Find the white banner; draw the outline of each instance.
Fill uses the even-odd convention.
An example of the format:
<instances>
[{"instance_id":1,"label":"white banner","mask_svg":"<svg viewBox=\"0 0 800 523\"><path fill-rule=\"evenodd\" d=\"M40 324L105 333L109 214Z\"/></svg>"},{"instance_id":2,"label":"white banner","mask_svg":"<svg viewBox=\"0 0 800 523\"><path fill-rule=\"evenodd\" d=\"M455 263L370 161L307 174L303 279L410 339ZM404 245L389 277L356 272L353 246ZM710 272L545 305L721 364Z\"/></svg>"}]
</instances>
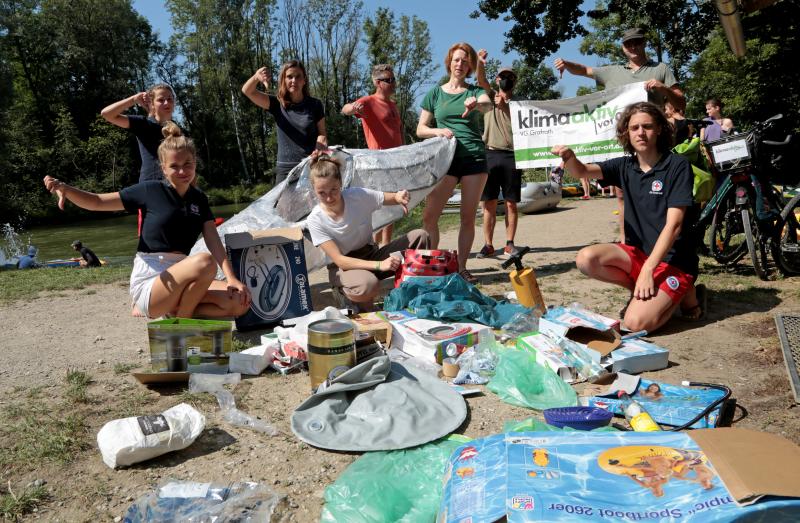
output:
<instances>
[{"instance_id":1,"label":"white banner","mask_svg":"<svg viewBox=\"0 0 800 523\"><path fill-rule=\"evenodd\" d=\"M628 105L638 102L647 101L647 93L642 82L601 91L583 96L566 99L539 101L510 101L510 108L516 168L531 168L557 166L561 159L549 152L554 145L568 145L583 162L595 162L621 156L625 154L616 139L616 124L620 114Z\"/></svg>"}]
</instances>

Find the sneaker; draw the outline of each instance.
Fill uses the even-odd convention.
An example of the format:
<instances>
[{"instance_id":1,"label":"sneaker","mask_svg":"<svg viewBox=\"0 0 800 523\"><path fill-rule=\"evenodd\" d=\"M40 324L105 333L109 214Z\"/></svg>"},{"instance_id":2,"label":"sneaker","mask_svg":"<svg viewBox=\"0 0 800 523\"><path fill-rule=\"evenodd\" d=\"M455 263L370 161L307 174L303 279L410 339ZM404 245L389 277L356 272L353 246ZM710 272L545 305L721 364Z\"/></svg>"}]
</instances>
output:
<instances>
[{"instance_id":1,"label":"sneaker","mask_svg":"<svg viewBox=\"0 0 800 523\"><path fill-rule=\"evenodd\" d=\"M492 256L495 254L495 250L493 246L489 245L484 245L476 256L476 258L484 258Z\"/></svg>"},{"instance_id":2,"label":"sneaker","mask_svg":"<svg viewBox=\"0 0 800 523\"><path fill-rule=\"evenodd\" d=\"M473 285L474 285L478 283L478 278L473 275L466 269L463 270L459 272L459 274L464 280Z\"/></svg>"},{"instance_id":3,"label":"sneaker","mask_svg":"<svg viewBox=\"0 0 800 523\"><path fill-rule=\"evenodd\" d=\"M591 198L590 195L586 195L586 194L582 196L581 195L580 199L585 200L587 200Z\"/></svg>"}]
</instances>

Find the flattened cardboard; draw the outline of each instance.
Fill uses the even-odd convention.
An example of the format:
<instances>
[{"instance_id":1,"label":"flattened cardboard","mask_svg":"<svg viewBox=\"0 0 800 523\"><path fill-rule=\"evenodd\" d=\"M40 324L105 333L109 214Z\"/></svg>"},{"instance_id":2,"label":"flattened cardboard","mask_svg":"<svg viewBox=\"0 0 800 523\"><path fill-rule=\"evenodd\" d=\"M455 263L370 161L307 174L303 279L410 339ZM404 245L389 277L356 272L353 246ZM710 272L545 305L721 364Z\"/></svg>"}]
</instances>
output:
<instances>
[{"instance_id":1,"label":"flattened cardboard","mask_svg":"<svg viewBox=\"0 0 800 523\"><path fill-rule=\"evenodd\" d=\"M393 328L390 322L382 318L376 313L362 313L350 319L356 326L359 332L365 332L374 336L375 340L379 341L387 347L391 344Z\"/></svg>"},{"instance_id":2,"label":"flattened cardboard","mask_svg":"<svg viewBox=\"0 0 800 523\"><path fill-rule=\"evenodd\" d=\"M800 498L800 447L779 435L743 429L727 428L689 430L688 434L703 450L731 495L739 505L744 506L754 503L764 496L775 496Z\"/></svg>"},{"instance_id":3,"label":"flattened cardboard","mask_svg":"<svg viewBox=\"0 0 800 523\"><path fill-rule=\"evenodd\" d=\"M602 331L588 327L581 326L577 326L569 329L566 335L567 338L578 343L585 345L589 348L600 354L601 358L606 356L612 351L621 345L621 338L619 333L612 329Z\"/></svg>"}]
</instances>

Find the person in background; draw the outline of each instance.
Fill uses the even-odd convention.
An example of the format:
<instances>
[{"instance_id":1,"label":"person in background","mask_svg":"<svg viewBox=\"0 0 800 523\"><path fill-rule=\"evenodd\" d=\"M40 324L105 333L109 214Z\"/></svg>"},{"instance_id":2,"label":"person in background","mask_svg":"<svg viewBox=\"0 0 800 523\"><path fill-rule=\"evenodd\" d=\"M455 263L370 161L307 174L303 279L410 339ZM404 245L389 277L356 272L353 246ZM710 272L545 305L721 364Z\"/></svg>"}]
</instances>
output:
<instances>
[{"instance_id":1,"label":"person in background","mask_svg":"<svg viewBox=\"0 0 800 523\"><path fill-rule=\"evenodd\" d=\"M155 85L146 91L136 94L105 107L101 112L101 116L109 123L128 130L136 137L140 153L141 165L139 182L163 179L163 173L159 164L158 153L158 148L163 138L161 128L167 122L172 120L175 106L175 96L171 87L167 84L162 83ZM122 114L127 110L131 108L138 104L148 112L148 116Z\"/></svg>"},{"instance_id":2,"label":"person in background","mask_svg":"<svg viewBox=\"0 0 800 523\"><path fill-rule=\"evenodd\" d=\"M734 128L733 121L729 118L723 117L721 112L723 108L723 104L721 100L715 97L709 97L706 102L705 106L708 117L703 118L711 124L701 129L701 140L708 142L715 141L727 136L733 132Z\"/></svg>"},{"instance_id":3,"label":"person in background","mask_svg":"<svg viewBox=\"0 0 800 523\"><path fill-rule=\"evenodd\" d=\"M641 28L632 28L623 32L622 41L622 50L628 61L625 65L611 65L596 67L591 67L557 58L554 63L561 76L565 70L572 74L594 79L597 85L603 85L606 89L643 81L648 92L648 100L663 109L665 102L669 101L676 109L683 110L686 105L685 97L668 65L650 60L646 51L646 34ZM622 191L616 187L615 192L617 197L619 212L620 243L624 243L624 211Z\"/></svg>"},{"instance_id":4,"label":"person in background","mask_svg":"<svg viewBox=\"0 0 800 523\"><path fill-rule=\"evenodd\" d=\"M18 269L28 269L37 268L39 265L36 259L36 256L38 251L36 247L32 245L28 247L27 254L19 257L16 265Z\"/></svg>"},{"instance_id":5,"label":"person in background","mask_svg":"<svg viewBox=\"0 0 800 523\"><path fill-rule=\"evenodd\" d=\"M330 284L335 293L349 300L339 306L349 306L351 302L360 311L371 311L374 306L374 300L379 290L380 280L394 276L402 260L389 254L407 249L429 249L429 234L421 229L414 230L380 248L375 244L372 233L372 213L385 205L401 205L406 213L410 194L406 189L393 193L375 191L370 189L354 187L342 189L341 164L327 153L315 153L310 169L312 187L319 202L310 213L306 221L313 245L320 247L333 262L328 266Z\"/></svg>"},{"instance_id":6,"label":"person in background","mask_svg":"<svg viewBox=\"0 0 800 523\"><path fill-rule=\"evenodd\" d=\"M146 317L154 318L166 315L188 318L196 316L219 318L235 317L243 314L249 309L250 292L235 275L217 231L207 197L193 185L196 175L196 150L192 140L184 137L176 124L169 122L161 129L165 138L157 150L164 175L164 181L148 180L113 193L98 194L80 190L50 176L44 177L44 186L52 193L58 195L58 205L62 210L66 199L84 209L95 211L143 211L144 218L130 281L131 298L139 312ZM188 256L201 232L210 253L202 253ZM228 283L215 280L218 265L222 270Z\"/></svg>"},{"instance_id":7,"label":"person in background","mask_svg":"<svg viewBox=\"0 0 800 523\"><path fill-rule=\"evenodd\" d=\"M701 285L695 286L699 262L691 233L691 220L686 211L692 204L693 173L687 158L672 152L672 129L663 112L656 105L646 102L629 105L621 114L617 124L617 138L627 155L602 162L583 164L569 147L558 145L551 150L564 161L566 167L574 176L596 178L603 184L621 187L629 211L625 216L625 244L595 244L580 250L576 258L576 264L582 273L592 278L622 286L631 291L631 298L623 314L623 324L630 330L652 332L665 324L679 306L686 318L699 319L705 314L705 288Z\"/></svg>"},{"instance_id":8,"label":"person in background","mask_svg":"<svg viewBox=\"0 0 800 523\"><path fill-rule=\"evenodd\" d=\"M518 220L517 205L521 198L522 171L516 168L510 114L509 103L513 98L513 90L518 77L511 67L502 67L495 78L496 92L485 76L485 65L488 52L482 49L477 53L481 64L477 78L478 85L486 91L494 103L493 109L484 114L484 125L483 140L486 146L488 177L482 195L484 245L476 257L481 258L494 255L493 237L496 219L498 201L501 191L505 204L505 220L506 242L503 252L508 255L513 255L519 252L514 243Z\"/></svg>"},{"instance_id":9,"label":"person in background","mask_svg":"<svg viewBox=\"0 0 800 523\"><path fill-rule=\"evenodd\" d=\"M277 131L278 150L275 174L275 185L281 183L296 165L315 150L327 149L327 139L324 106L319 99L311 97L305 68L301 61L291 60L282 65L279 74L277 96L257 90L260 83L268 92L270 79L269 72L266 67L259 68L254 74L242 87L242 91L253 103L269 112L275 120Z\"/></svg>"},{"instance_id":10,"label":"person in background","mask_svg":"<svg viewBox=\"0 0 800 523\"><path fill-rule=\"evenodd\" d=\"M459 273L468 282L474 284L478 279L467 270L466 264L473 244L477 208L488 175L485 148L481 132L482 116L478 111L484 113L492 110L492 103L484 89L467 83L465 79L482 66L473 47L462 41L450 47L446 56L445 64L449 77L447 82L430 90L421 103L422 108L416 132L418 137L424 139L435 137L456 138L456 150L450 168L427 197L423 217L423 228L429 233L432 248L437 248L439 243L438 221L445 206L457 185L461 183L460 226L458 236L458 253Z\"/></svg>"},{"instance_id":11,"label":"person in background","mask_svg":"<svg viewBox=\"0 0 800 523\"><path fill-rule=\"evenodd\" d=\"M83 246L82 241L76 240L71 244L73 249L79 252L81 256L80 267L99 267L102 265L99 259L93 251L87 247Z\"/></svg>"},{"instance_id":12,"label":"person in background","mask_svg":"<svg viewBox=\"0 0 800 523\"><path fill-rule=\"evenodd\" d=\"M675 131L675 144L681 144L691 137L693 132L692 127L686 119L684 115L684 111L676 109L670 102L666 102L664 108L665 115L667 116L668 121L672 124Z\"/></svg>"},{"instance_id":13,"label":"person in background","mask_svg":"<svg viewBox=\"0 0 800 523\"><path fill-rule=\"evenodd\" d=\"M341 114L348 116L354 116L360 119L367 144L369 149L389 149L403 145L404 141L402 122L397 105L392 98L396 89L396 77L390 64L378 64L373 67L371 75L375 90L373 94L362 97L353 102L346 104L342 107ZM376 234L376 240L379 246L385 246L391 241L393 224L388 224Z\"/></svg>"}]
</instances>

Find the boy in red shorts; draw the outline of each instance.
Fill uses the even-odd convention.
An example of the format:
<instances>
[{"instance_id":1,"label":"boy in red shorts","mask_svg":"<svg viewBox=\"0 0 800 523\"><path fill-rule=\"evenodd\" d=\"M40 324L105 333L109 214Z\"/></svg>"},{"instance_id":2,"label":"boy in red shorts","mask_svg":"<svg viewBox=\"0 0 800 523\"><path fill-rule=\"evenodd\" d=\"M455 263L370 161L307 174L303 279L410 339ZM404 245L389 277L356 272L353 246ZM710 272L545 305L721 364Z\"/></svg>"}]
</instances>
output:
<instances>
[{"instance_id":1,"label":"boy in red shorts","mask_svg":"<svg viewBox=\"0 0 800 523\"><path fill-rule=\"evenodd\" d=\"M603 186L615 185L622 188L626 211L624 219L625 243L593 245L580 250L576 259L577 267L589 277L623 286L633 294L624 314L623 324L632 331L646 330L652 332L665 324L679 306L685 318L699 319L705 314L705 288L701 285L695 286L699 261L689 233L691 225L686 213L692 202L693 174L689 163L684 157L671 153L672 130L666 117L658 107L647 102L630 105L621 113L617 125L617 138L627 155L595 164L583 164L569 147L555 146L551 151L562 158L569 173L582 178L597 178Z\"/></svg>"}]
</instances>

